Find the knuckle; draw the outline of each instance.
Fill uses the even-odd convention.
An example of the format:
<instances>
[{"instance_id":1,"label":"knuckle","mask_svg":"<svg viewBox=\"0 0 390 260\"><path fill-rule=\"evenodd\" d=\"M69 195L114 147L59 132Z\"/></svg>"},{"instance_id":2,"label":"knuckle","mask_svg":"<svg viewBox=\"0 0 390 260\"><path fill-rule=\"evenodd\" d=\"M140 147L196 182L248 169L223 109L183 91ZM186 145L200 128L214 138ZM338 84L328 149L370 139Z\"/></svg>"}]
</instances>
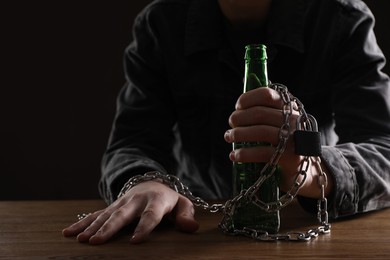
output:
<instances>
[{"instance_id":1,"label":"knuckle","mask_svg":"<svg viewBox=\"0 0 390 260\"><path fill-rule=\"evenodd\" d=\"M100 234L102 233L106 233L107 231L112 230L113 226L113 224L111 222L107 221L99 230Z\"/></svg>"},{"instance_id":2,"label":"knuckle","mask_svg":"<svg viewBox=\"0 0 390 260\"><path fill-rule=\"evenodd\" d=\"M270 88L269 89L270 95L273 101L274 100L281 100L281 94L280 96L279 92L276 91Z\"/></svg>"},{"instance_id":3,"label":"knuckle","mask_svg":"<svg viewBox=\"0 0 390 260\"><path fill-rule=\"evenodd\" d=\"M142 218L148 219L149 221L153 221L153 222L159 219L157 212L152 208L148 208L146 209L142 212L141 217Z\"/></svg>"},{"instance_id":4,"label":"knuckle","mask_svg":"<svg viewBox=\"0 0 390 260\"><path fill-rule=\"evenodd\" d=\"M238 132L237 129L232 129L230 133L230 137L233 142L236 142L240 140L239 138L239 134L236 132Z\"/></svg>"},{"instance_id":5,"label":"knuckle","mask_svg":"<svg viewBox=\"0 0 390 260\"><path fill-rule=\"evenodd\" d=\"M279 99L279 93L276 91L270 88L263 88L263 92L262 94L264 98L268 101L274 101Z\"/></svg>"},{"instance_id":6,"label":"knuckle","mask_svg":"<svg viewBox=\"0 0 390 260\"><path fill-rule=\"evenodd\" d=\"M232 127L234 127L238 125L238 122L239 118L238 113L234 112L233 112L229 118L229 125Z\"/></svg>"},{"instance_id":7,"label":"knuckle","mask_svg":"<svg viewBox=\"0 0 390 260\"><path fill-rule=\"evenodd\" d=\"M125 209L121 208L118 209L111 215L116 218L123 219L126 217L127 213Z\"/></svg>"},{"instance_id":8,"label":"knuckle","mask_svg":"<svg viewBox=\"0 0 390 260\"><path fill-rule=\"evenodd\" d=\"M241 94L237 100L236 103L235 108L236 106L236 109L242 108L243 104L243 100L245 100L245 95L243 94Z\"/></svg>"},{"instance_id":9,"label":"knuckle","mask_svg":"<svg viewBox=\"0 0 390 260\"><path fill-rule=\"evenodd\" d=\"M105 219L110 217L111 216L111 212L107 211L102 212L99 216L98 219Z\"/></svg>"},{"instance_id":10,"label":"knuckle","mask_svg":"<svg viewBox=\"0 0 390 260\"><path fill-rule=\"evenodd\" d=\"M242 162L243 159L242 156L243 149L239 149L235 151L235 161L240 162Z\"/></svg>"},{"instance_id":11,"label":"knuckle","mask_svg":"<svg viewBox=\"0 0 390 260\"><path fill-rule=\"evenodd\" d=\"M111 212L105 211L101 213L100 214L91 225L101 225L111 216Z\"/></svg>"}]
</instances>

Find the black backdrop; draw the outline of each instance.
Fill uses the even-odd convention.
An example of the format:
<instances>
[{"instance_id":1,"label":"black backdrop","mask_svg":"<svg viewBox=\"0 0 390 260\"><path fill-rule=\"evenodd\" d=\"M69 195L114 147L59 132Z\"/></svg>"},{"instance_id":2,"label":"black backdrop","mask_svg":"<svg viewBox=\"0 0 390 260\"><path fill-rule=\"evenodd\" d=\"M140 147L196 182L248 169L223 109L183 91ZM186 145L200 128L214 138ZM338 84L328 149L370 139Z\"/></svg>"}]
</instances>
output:
<instances>
[{"instance_id":1,"label":"black backdrop","mask_svg":"<svg viewBox=\"0 0 390 260\"><path fill-rule=\"evenodd\" d=\"M134 17L150 0L127 1L123 0L107 1L39 1L15 1L6 4L2 3L0 10L0 50L1 54L0 101L0 199L55 199L98 198L97 185L100 174L100 160L106 145L115 109L115 97L124 82L122 67L122 56L124 49L131 39L131 28ZM377 17L376 29L379 42L387 57L390 57L390 43L389 34L385 32L390 24L388 15L390 4L389 0L365 0ZM389 65L385 70L389 75Z\"/></svg>"}]
</instances>

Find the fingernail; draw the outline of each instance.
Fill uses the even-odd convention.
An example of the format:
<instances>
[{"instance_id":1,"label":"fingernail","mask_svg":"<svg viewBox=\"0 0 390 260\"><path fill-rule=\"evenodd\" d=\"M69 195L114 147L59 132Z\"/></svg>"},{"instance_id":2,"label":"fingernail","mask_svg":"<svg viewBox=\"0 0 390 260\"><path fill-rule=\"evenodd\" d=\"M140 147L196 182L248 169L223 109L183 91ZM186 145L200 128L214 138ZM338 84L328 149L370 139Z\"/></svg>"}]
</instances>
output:
<instances>
[{"instance_id":1,"label":"fingernail","mask_svg":"<svg viewBox=\"0 0 390 260\"><path fill-rule=\"evenodd\" d=\"M134 234L133 232L132 238L131 236L130 242L136 244L140 243L144 240L141 238L140 237L139 232L135 232Z\"/></svg>"},{"instance_id":2,"label":"fingernail","mask_svg":"<svg viewBox=\"0 0 390 260\"><path fill-rule=\"evenodd\" d=\"M239 105L238 99L235 105L235 108L237 111L240 107L240 103Z\"/></svg>"},{"instance_id":3,"label":"fingernail","mask_svg":"<svg viewBox=\"0 0 390 260\"><path fill-rule=\"evenodd\" d=\"M225 140L230 143L231 141L231 135L230 137L231 131L229 130L227 130L224 135Z\"/></svg>"},{"instance_id":4,"label":"fingernail","mask_svg":"<svg viewBox=\"0 0 390 260\"><path fill-rule=\"evenodd\" d=\"M137 236L139 232L135 231L137 232L134 232L131 238L131 240L136 240L137 238Z\"/></svg>"},{"instance_id":5,"label":"fingernail","mask_svg":"<svg viewBox=\"0 0 390 260\"><path fill-rule=\"evenodd\" d=\"M231 151L229 155L229 157L231 161L235 161L235 151Z\"/></svg>"}]
</instances>

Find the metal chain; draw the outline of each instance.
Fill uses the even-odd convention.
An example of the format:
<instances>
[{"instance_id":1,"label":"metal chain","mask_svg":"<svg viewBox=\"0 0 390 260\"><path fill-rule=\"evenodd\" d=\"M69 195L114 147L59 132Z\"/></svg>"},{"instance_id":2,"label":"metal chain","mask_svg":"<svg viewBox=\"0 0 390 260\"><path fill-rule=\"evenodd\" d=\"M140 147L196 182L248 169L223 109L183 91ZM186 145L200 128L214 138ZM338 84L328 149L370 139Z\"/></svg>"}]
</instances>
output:
<instances>
[{"instance_id":1,"label":"metal chain","mask_svg":"<svg viewBox=\"0 0 390 260\"><path fill-rule=\"evenodd\" d=\"M250 187L241 191L237 196L228 201L224 204L210 204L199 197L194 196L187 186L186 186L175 176L154 171L132 177L123 187L118 195L118 199L134 186L145 181L159 181L186 197L196 206L212 212L223 211L223 217L219 225L224 233L232 235L241 235L263 241L277 241L281 240L296 241L308 241L316 237L321 234L329 233L331 227L328 221L327 202L325 195L325 189L327 185L327 178L326 173L322 170L320 157L313 157L305 156L301 162L299 170L295 178L294 183L287 193L274 202L266 203L261 200L256 194L265 180L273 174L277 168L277 164L285 149L288 139L291 135L290 116L292 115L295 102L296 108L300 115L298 122L304 130L311 130L311 121L308 119L313 117L307 114L302 103L288 91L286 86L279 84L272 84L269 86L280 93L284 104L282 112L284 117L284 122L279 131L279 142L271 159L264 167L261 172L259 179ZM284 234L270 234L265 231L247 228L239 229L233 228L232 221L235 210L249 203L253 203L264 211L271 212L280 210L293 201L306 179L308 170L312 162L320 174L318 178L318 183L321 193L321 197L318 201L317 206L318 210L317 217L320 224L317 228L309 230L305 232L288 232Z\"/></svg>"},{"instance_id":2,"label":"metal chain","mask_svg":"<svg viewBox=\"0 0 390 260\"><path fill-rule=\"evenodd\" d=\"M223 204L213 204L211 205L199 197L194 196L187 186L182 183L179 178L173 175L163 174L157 171L151 171L141 175L137 175L129 179L125 184L119 193L117 199L121 198L122 196L126 194L128 190L142 182L149 181L158 181L168 186L175 191L189 199L195 206L200 207L211 212L217 212L223 210L224 206Z\"/></svg>"}]
</instances>

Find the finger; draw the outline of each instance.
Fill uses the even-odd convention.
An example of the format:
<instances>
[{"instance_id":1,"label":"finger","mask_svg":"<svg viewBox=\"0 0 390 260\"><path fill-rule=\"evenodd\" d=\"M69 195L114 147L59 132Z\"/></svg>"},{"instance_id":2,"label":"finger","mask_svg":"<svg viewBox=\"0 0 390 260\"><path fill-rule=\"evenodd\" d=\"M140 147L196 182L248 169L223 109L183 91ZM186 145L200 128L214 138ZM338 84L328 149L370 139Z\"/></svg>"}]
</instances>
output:
<instances>
[{"instance_id":1,"label":"finger","mask_svg":"<svg viewBox=\"0 0 390 260\"><path fill-rule=\"evenodd\" d=\"M195 220L194 216L195 212L194 207L192 202L186 198L180 196L178 202L176 206L176 224L179 229L179 230L192 233L199 229L199 223Z\"/></svg>"},{"instance_id":2,"label":"finger","mask_svg":"<svg viewBox=\"0 0 390 260\"><path fill-rule=\"evenodd\" d=\"M68 227L63 229L62 232L63 236L68 237L77 235L85 230L99 215L102 211L103 210L95 212L94 213L89 215L83 219L73 224Z\"/></svg>"},{"instance_id":3,"label":"finger","mask_svg":"<svg viewBox=\"0 0 390 260\"><path fill-rule=\"evenodd\" d=\"M136 202L130 201L130 202L121 207L113 212L109 218L105 222L94 235L90 237L89 242L91 244L100 244L104 243L114 236L118 231L127 225L131 223L137 218L140 206Z\"/></svg>"},{"instance_id":4,"label":"finger","mask_svg":"<svg viewBox=\"0 0 390 260\"><path fill-rule=\"evenodd\" d=\"M95 234L106 221L109 217L110 217L111 213L110 211L103 211L84 231L78 234L77 239L80 242L88 242L91 237Z\"/></svg>"},{"instance_id":5,"label":"finger","mask_svg":"<svg viewBox=\"0 0 390 260\"><path fill-rule=\"evenodd\" d=\"M271 158L275 150L276 149L270 146L259 146L257 147L242 148L234 150L229 154L230 161L231 160L235 162L268 162Z\"/></svg>"},{"instance_id":6,"label":"finger","mask_svg":"<svg viewBox=\"0 0 390 260\"><path fill-rule=\"evenodd\" d=\"M145 208L140 217L140 219L131 239L131 243L138 243L146 241L149 235L152 231L161 221L164 215L172 210L173 206L169 206L174 204L175 206L176 202L172 203L162 199L158 196L152 200L148 204Z\"/></svg>"},{"instance_id":7,"label":"finger","mask_svg":"<svg viewBox=\"0 0 390 260\"><path fill-rule=\"evenodd\" d=\"M73 236L77 235L82 232L95 221L104 210L100 210L93 213L89 214L84 218L64 229L63 230L62 232L64 236ZM120 201L116 201L108 208L112 208L119 207L124 202Z\"/></svg>"},{"instance_id":8,"label":"finger","mask_svg":"<svg viewBox=\"0 0 390 260\"><path fill-rule=\"evenodd\" d=\"M237 110L233 112L229 118L229 124L232 128L241 126L258 125L268 125L272 126L279 127L283 124L283 115L281 110L267 107L259 106L254 106L256 107L251 107L244 110Z\"/></svg>"},{"instance_id":9,"label":"finger","mask_svg":"<svg viewBox=\"0 0 390 260\"><path fill-rule=\"evenodd\" d=\"M240 96L236 103L236 108L237 110L246 109L250 107L257 106L262 106L271 107L277 109L281 109L283 106L283 102L278 92L270 88L259 88L252 90L245 93Z\"/></svg>"},{"instance_id":10,"label":"finger","mask_svg":"<svg viewBox=\"0 0 390 260\"><path fill-rule=\"evenodd\" d=\"M239 127L226 131L224 137L226 141L230 143L235 142L264 142L269 143L275 146L279 143L279 128L274 127L265 125L254 125L256 126L243 127Z\"/></svg>"}]
</instances>

